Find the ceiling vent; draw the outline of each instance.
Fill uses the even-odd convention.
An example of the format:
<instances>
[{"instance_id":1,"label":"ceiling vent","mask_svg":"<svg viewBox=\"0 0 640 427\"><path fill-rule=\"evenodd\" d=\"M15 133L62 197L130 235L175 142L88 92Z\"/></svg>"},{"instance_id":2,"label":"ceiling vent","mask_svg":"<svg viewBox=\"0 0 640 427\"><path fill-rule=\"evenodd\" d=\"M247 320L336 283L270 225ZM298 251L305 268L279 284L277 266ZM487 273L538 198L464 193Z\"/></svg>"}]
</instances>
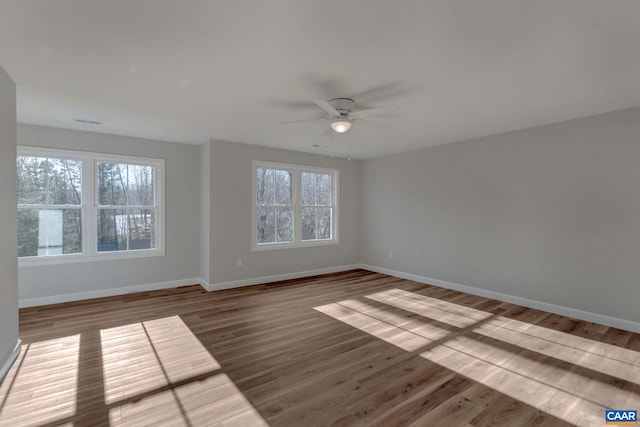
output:
<instances>
[{"instance_id":1,"label":"ceiling vent","mask_svg":"<svg viewBox=\"0 0 640 427\"><path fill-rule=\"evenodd\" d=\"M79 123L93 125L102 125L102 122L97 121L88 119L77 118L73 118L74 121Z\"/></svg>"}]
</instances>

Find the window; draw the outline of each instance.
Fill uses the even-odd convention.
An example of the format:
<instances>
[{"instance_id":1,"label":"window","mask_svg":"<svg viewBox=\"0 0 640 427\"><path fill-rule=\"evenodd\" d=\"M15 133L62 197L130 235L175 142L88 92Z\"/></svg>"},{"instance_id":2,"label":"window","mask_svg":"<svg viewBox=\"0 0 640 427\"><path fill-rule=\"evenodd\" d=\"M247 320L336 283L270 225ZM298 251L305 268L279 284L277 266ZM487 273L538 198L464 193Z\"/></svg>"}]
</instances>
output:
<instances>
[{"instance_id":1,"label":"window","mask_svg":"<svg viewBox=\"0 0 640 427\"><path fill-rule=\"evenodd\" d=\"M18 254L21 265L128 257L157 256L165 254L162 239L162 193L164 164L161 160L26 147L19 147L17 158L18 224Z\"/></svg>"},{"instance_id":2,"label":"window","mask_svg":"<svg viewBox=\"0 0 640 427\"><path fill-rule=\"evenodd\" d=\"M283 164L279 164L254 161L253 166L254 209L253 216L254 220L252 242L252 248L256 250L332 244L338 243L337 228L337 206L338 170Z\"/></svg>"}]
</instances>

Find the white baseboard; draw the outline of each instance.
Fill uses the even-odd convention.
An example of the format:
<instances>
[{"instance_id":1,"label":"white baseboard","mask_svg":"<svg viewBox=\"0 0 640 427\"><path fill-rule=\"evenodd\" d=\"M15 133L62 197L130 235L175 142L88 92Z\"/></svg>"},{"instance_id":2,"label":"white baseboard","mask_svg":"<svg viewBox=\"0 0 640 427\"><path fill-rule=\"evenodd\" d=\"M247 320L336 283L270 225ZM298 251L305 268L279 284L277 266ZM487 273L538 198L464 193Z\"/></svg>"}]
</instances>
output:
<instances>
[{"instance_id":1,"label":"white baseboard","mask_svg":"<svg viewBox=\"0 0 640 427\"><path fill-rule=\"evenodd\" d=\"M0 385L2 384L7 374L20 353L21 349L21 341L19 338L16 342L12 351L8 353L0 363Z\"/></svg>"},{"instance_id":2,"label":"white baseboard","mask_svg":"<svg viewBox=\"0 0 640 427\"><path fill-rule=\"evenodd\" d=\"M350 270L360 268L358 264L347 265L311 270L268 276L263 276L241 280L213 283L208 283L202 279L199 279L199 283L208 291L214 291L241 287L275 282L279 281L295 279Z\"/></svg>"},{"instance_id":3,"label":"white baseboard","mask_svg":"<svg viewBox=\"0 0 640 427\"><path fill-rule=\"evenodd\" d=\"M121 295L132 293L173 288L181 286L201 284L201 279L197 278L190 278L188 279L178 280L145 284L106 289L91 291L64 294L41 297L20 299L19 304L20 308L68 302L96 298Z\"/></svg>"},{"instance_id":4,"label":"white baseboard","mask_svg":"<svg viewBox=\"0 0 640 427\"><path fill-rule=\"evenodd\" d=\"M355 264L326 268L269 276L265 276L241 280L227 282L209 283L201 278L194 278L137 285L83 292L55 295L43 297L29 298L24 298L19 300L19 307L21 308L68 302L96 298L121 295L132 293L173 288L181 286L192 285L198 284L208 291L220 290L293 279L344 271L360 268Z\"/></svg>"},{"instance_id":5,"label":"white baseboard","mask_svg":"<svg viewBox=\"0 0 640 427\"><path fill-rule=\"evenodd\" d=\"M539 301L488 290L473 287L403 272L375 266L364 264L360 264L356 267L367 270L392 276L406 279L421 283L432 285L506 302L565 316L613 327L637 333L640 333L640 323L628 320L568 307Z\"/></svg>"},{"instance_id":6,"label":"white baseboard","mask_svg":"<svg viewBox=\"0 0 640 427\"><path fill-rule=\"evenodd\" d=\"M207 283L209 282L207 281L202 278L198 278L197 281L198 284L204 289L208 291L210 291L211 284Z\"/></svg>"}]
</instances>

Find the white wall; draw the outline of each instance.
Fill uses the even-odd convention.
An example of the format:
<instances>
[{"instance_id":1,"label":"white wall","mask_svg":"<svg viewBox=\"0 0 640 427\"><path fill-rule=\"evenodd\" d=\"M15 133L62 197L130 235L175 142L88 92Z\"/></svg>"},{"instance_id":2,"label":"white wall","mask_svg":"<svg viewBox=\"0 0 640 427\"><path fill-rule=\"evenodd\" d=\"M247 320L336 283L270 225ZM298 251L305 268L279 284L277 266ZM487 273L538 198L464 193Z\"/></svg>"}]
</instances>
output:
<instances>
[{"instance_id":1,"label":"white wall","mask_svg":"<svg viewBox=\"0 0 640 427\"><path fill-rule=\"evenodd\" d=\"M210 279L210 246L211 242L210 229L210 187L210 170L211 142L207 141L201 146L200 161L200 187L201 185L200 206L201 211L200 214L200 264L199 277L204 281L203 285L207 286Z\"/></svg>"},{"instance_id":2,"label":"white wall","mask_svg":"<svg viewBox=\"0 0 640 427\"><path fill-rule=\"evenodd\" d=\"M627 110L366 161L363 165L362 188L361 259L366 264L628 320L640 322L640 136L640 108Z\"/></svg>"},{"instance_id":3,"label":"white wall","mask_svg":"<svg viewBox=\"0 0 640 427\"><path fill-rule=\"evenodd\" d=\"M165 159L165 248L166 256L125 260L86 262L40 266L24 266L19 269L20 300L41 303L61 300L60 296L71 295L71 299L117 293L128 287L161 283L165 285L195 283L193 279L199 276L200 229L200 146L172 143L127 137L19 124L18 129L18 145L25 145L157 158ZM15 161L10 166L15 170ZM15 186L11 189L15 194Z\"/></svg>"},{"instance_id":4,"label":"white wall","mask_svg":"<svg viewBox=\"0 0 640 427\"><path fill-rule=\"evenodd\" d=\"M0 369L0 383L9 364L9 358L15 348L18 341L18 288L17 265L17 212L15 208L17 202L16 189L16 171L15 167L16 147L16 86L1 66L0 68L0 193L2 201L0 205Z\"/></svg>"},{"instance_id":5,"label":"white wall","mask_svg":"<svg viewBox=\"0 0 640 427\"><path fill-rule=\"evenodd\" d=\"M211 191L210 230L210 281L212 285L233 281L335 267L358 263L358 239L360 162L318 155L230 142L212 141L210 153L210 187ZM252 181L252 160L269 161L340 169L339 214L339 244L335 245L251 252ZM238 268L235 261L239 258L243 258L243 266Z\"/></svg>"}]
</instances>

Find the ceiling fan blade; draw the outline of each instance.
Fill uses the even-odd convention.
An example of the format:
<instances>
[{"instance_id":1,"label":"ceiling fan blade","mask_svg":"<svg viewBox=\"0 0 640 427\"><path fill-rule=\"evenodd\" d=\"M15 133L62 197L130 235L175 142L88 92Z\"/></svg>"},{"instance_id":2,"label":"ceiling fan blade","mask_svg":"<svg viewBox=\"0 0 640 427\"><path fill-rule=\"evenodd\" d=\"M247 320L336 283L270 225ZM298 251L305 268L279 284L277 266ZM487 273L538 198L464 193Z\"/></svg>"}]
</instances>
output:
<instances>
[{"instance_id":1,"label":"ceiling fan blade","mask_svg":"<svg viewBox=\"0 0 640 427\"><path fill-rule=\"evenodd\" d=\"M327 119L321 118L317 119L306 119L302 120L284 121L279 122L277 123L285 125L290 124L306 123L323 122L327 123Z\"/></svg>"},{"instance_id":2,"label":"ceiling fan blade","mask_svg":"<svg viewBox=\"0 0 640 427\"><path fill-rule=\"evenodd\" d=\"M333 117L337 117L341 115L340 114L334 107L330 105L327 101L319 99L313 99L312 101L322 109Z\"/></svg>"},{"instance_id":3,"label":"ceiling fan blade","mask_svg":"<svg viewBox=\"0 0 640 427\"><path fill-rule=\"evenodd\" d=\"M401 111L400 107L396 105L391 105L393 106L382 107L363 110L357 111L350 114L349 116L357 119L361 119L365 118L382 116L387 115L391 115L399 113Z\"/></svg>"}]
</instances>

